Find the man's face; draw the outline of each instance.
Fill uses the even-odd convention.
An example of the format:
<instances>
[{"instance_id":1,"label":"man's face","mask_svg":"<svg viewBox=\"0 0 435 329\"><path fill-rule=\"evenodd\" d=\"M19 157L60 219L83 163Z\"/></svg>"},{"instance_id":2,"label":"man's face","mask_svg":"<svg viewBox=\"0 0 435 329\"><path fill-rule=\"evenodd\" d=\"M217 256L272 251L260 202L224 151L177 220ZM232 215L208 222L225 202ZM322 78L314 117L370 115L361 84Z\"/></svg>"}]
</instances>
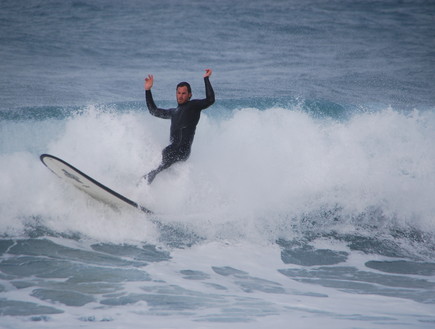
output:
<instances>
[{"instance_id":1,"label":"man's face","mask_svg":"<svg viewBox=\"0 0 435 329\"><path fill-rule=\"evenodd\" d=\"M186 86L181 86L183 87L178 87L176 91L176 95L177 101L179 105L183 104L190 100L190 99L192 95L191 93L188 93L188 90Z\"/></svg>"}]
</instances>

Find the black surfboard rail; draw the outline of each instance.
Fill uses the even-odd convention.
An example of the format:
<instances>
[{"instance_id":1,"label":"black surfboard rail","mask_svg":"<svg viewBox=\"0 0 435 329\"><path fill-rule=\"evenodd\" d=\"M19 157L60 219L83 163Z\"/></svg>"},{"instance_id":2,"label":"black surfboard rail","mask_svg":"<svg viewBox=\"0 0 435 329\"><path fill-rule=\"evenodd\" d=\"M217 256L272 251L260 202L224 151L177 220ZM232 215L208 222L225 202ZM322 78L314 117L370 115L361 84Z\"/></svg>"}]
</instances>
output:
<instances>
[{"instance_id":1,"label":"black surfboard rail","mask_svg":"<svg viewBox=\"0 0 435 329\"><path fill-rule=\"evenodd\" d=\"M89 181L96 186L101 189L105 191L111 195L127 204L134 207L147 214L153 214L153 212L147 208L133 201L113 190L99 182L94 179L73 166L67 162L55 156L48 154L41 154L40 157L41 162L51 171L60 178L64 178L54 171L47 160L53 160L58 162L62 164L74 173L70 173L69 171L63 170L63 175L68 178L72 179L81 184L85 184L79 180L82 177ZM80 188L81 190L86 192L86 190ZM89 195L93 197L90 193L86 193ZM99 201L104 202L103 200L99 199ZM82 186L86 188L86 184Z\"/></svg>"}]
</instances>

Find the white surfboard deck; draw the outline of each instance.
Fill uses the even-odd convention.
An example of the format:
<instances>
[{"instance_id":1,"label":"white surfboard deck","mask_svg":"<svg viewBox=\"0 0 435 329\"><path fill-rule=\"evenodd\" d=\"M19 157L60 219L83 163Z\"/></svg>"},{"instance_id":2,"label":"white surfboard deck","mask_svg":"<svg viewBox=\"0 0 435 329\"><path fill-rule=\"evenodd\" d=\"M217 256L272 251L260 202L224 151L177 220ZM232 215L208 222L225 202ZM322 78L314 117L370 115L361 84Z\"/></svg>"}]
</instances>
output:
<instances>
[{"instance_id":1,"label":"white surfboard deck","mask_svg":"<svg viewBox=\"0 0 435 329\"><path fill-rule=\"evenodd\" d=\"M152 214L152 211L146 208L118 193L100 183L63 160L54 156L47 154L43 154L39 157L43 164L59 177L96 199L109 205L117 207L128 205L138 209L148 214Z\"/></svg>"}]
</instances>

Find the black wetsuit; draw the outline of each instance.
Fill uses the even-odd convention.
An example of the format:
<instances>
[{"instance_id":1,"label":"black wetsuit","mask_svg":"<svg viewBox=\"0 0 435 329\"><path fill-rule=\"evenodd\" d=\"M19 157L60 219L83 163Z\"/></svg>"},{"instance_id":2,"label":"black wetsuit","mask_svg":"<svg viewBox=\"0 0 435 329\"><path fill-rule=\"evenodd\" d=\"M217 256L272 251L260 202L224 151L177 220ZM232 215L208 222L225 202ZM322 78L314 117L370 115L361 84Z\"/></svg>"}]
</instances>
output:
<instances>
[{"instance_id":1,"label":"black wetsuit","mask_svg":"<svg viewBox=\"0 0 435 329\"><path fill-rule=\"evenodd\" d=\"M144 176L150 184L158 173L174 164L175 162L187 160L190 154L191 148L193 142L197 124L199 122L201 111L214 103L215 99L214 92L208 77L204 78L206 98L199 100L192 100L180 105L176 108L168 109L162 109L157 107L154 102L152 95L151 90L146 90L145 95L147 106L151 114L157 117L167 119L171 119L170 136L170 140L171 144L166 147L162 152L162 162L158 168Z\"/></svg>"}]
</instances>

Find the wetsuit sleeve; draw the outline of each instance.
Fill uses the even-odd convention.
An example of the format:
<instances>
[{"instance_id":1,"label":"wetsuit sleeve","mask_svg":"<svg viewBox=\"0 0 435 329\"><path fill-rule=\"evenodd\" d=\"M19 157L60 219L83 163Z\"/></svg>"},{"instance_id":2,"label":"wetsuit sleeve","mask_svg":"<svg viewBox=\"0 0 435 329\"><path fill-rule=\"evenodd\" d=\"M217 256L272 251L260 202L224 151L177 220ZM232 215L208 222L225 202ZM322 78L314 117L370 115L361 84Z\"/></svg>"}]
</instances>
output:
<instances>
[{"instance_id":1,"label":"wetsuit sleeve","mask_svg":"<svg viewBox=\"0 0 435 329\"><path fill-rule=\"evenodd\" d=\"M204 109L212 105L215 101L215 96L214 91L212 87L208 76L204 78L205 88L206 98L202 101L203 103L203 109Z\"/></svg>"},{"instance_id":2,"label":"wetsuit sleeve","mask_svg":"<svg viewBox=\"0 0 435 329\"><path fill-rule=\"evenodd\" d=\"M171 118L171 111L164 109L158 108L155 104L152 95L151 90L145 90L145 97L147 106L150 113L155 116L161 118L167 119Z\"/></svg>"},{"instance_id":3,"label":"wetsuit sleeve","mask_svg":"<svg viewBox=\"0 0 435 329\"><path fill-rule=\"evenodd\" d=\"M208 106L212 105L215 101L215 96L214 91L212 87L210 82L209 77L205 77L204 80L205 84L206 96L206 100L207 100L209 104Z\"/></svg>"}]
</instances>

